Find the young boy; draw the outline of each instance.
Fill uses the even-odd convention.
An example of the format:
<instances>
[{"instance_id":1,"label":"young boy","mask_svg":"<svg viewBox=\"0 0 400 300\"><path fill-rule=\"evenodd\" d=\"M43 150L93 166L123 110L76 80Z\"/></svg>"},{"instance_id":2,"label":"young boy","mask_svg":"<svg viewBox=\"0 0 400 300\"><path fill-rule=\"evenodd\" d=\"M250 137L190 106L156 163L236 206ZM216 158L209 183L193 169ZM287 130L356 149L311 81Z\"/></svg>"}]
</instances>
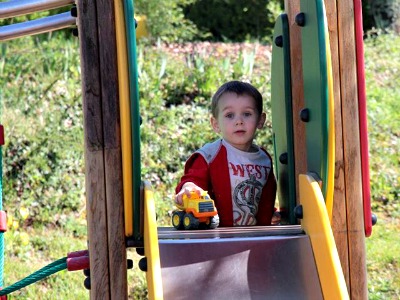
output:
<instances>
[{"instance_id":1,"label":"young boy","mask_svg":"<svg viewBox=\"0 0 400 300\"><path fill-rule=\"evenodd\" d=\"M176 188L175 203L182 203L183 194L190 196L191 191L199 192L206 190L214 200L217 208L220 220L220 226L270 225L274 210L276 191L276 182L273 172L273 164L270 155L263 149L252 143L257 129L262 129L267 115L262 110L263 101L261 95L257 89L248 83L237 81L231 81L222 85L212 98L212 111L211 124L215 132L221 135L222 139L207 144L195 152L188 160L185 165L184 175Z\"/></svg>"}]
</instances>

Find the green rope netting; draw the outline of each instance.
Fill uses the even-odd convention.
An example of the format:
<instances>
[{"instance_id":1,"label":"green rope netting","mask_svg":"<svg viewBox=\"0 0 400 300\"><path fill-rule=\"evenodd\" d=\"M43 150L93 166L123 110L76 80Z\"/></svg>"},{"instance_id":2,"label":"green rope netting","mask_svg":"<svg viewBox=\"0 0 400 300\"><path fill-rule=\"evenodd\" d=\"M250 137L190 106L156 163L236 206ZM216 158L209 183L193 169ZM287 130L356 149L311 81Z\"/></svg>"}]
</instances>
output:
<instances>
[{"instance_id":1,"label":"green rope netting","mask_svg":"<svg viewBox=\"0 0 400 300\"><path fill-rule=\"evenodd\" d=\"M46 266L35 272L23 279L15 283L10 286L0 290L0 296L9 294L15 291L25 287L42 279L43 279L48 276L58 272L62 270L67 269L67 257L65 257L53 262Z\"/></svg>"}]
</instances>

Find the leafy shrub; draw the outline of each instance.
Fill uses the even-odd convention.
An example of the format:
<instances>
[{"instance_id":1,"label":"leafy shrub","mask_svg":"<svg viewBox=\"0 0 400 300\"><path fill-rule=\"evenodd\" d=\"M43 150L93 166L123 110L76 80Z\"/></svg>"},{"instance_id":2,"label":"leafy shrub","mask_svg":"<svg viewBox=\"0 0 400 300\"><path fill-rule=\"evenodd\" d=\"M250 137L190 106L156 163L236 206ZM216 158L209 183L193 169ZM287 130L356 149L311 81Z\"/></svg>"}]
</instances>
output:
<instances>
[{"instance_id":1,"label":"leafy shrub","mask_svg":"<svg viewBox=\"0 0 400 300\"><path fill-rule=\"evenodd\" d=\"M201 40L220 41L238 41L255 40L270 41L276 16L283 11L283 0L277 0L267 2L257 0L247 1L244 5L243 1L223 0L172 0L168 1L148 0L136 0L135 9L136 14L146 15L147 19L147 27L151 34L150 40L154 41L158 39L168 42L189 41L203 39Z\"/></svg>"},{"instance_id":2,"label":"leafy shrub","mask_svg":"<svg viewBox=\"0 0 400 300\"><path fill-rule=\"evenodd\" d=\"M364 30L366 31L375 30L386 31L394 30L398 33L400 33L400 0L369 0L367 1L362 1L363 7L363 12Z\"/></svg>"},{"instance_id":3,"label":"leafy shrub","mask_svg":"<svg viewBox=\"0 0 400 300\"><path fill-rule=\"evenodd\" d=\"M174 41L185 41L190 40L199 33L195 25L189 20L184 18L183 11L183 7L197 0L171 0L167 1L151 0L135 0L135 14L144 15L147 17L147 28L150 33L150 37L153 41L158 39L169 42Z\"/></svg>"},{"instance_id":4,"label":"leafy shrub","mask_svg":"<svg viewBox=\"0 0 400 300\"><path fill-rule=\"evenodd\" d=\"M200 31L206 34L206 40L223 41L233 41L240 42L248 40L257 40L270 41L275 20L279 13L283 12L283 1L278 0L270 1L260 1L256 0L248 1L222 0L199 0L185 8L185 16L195 24L196 24Z\"/></svg>"}]
</instances>

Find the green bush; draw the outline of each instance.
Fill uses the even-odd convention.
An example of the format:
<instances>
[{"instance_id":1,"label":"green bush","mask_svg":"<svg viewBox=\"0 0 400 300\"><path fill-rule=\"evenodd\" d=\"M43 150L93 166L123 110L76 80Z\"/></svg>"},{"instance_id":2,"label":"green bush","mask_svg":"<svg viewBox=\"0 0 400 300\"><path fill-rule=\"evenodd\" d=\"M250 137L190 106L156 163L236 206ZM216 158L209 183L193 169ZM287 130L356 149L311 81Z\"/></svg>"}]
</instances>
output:
<instances>
[{"instance_id":1,"label":"green bush","mask_svg":"<svg viewBox=\"0 0 400 300\"><path fill-rule=\"evenodd\" d=\"M185 8L185 17L195 23L200 31L206 34L206 40L223 41L231 41L242 42L248 40L253 40L270 41L276 17L283 11L283 1L279 0L269 1L261 1L257 0L247 1L225 0L199 0Z\"/></svg>"},{"instance_id":2,"label":"green bush","mask_svg":"<svg viewBox=\"0 0 400 300\"><path fill-rule=\"evenodd\" d=\"M389 32L387 31L394 30L398 32L396 33L400 33L400 0L369 0L367 1L362 1L363 13L364 32L365 31L375 30Z\"/></svg>"},{"instance_id":3,"label":"green bush","mask_svg":"<svg viewBox=\"0 0 400 300\"><path fill-rule=\"evenodd\" d=\"M170 0L166 1L152 0L135 0L135 14L140 15L145 15L147 18L147 28L150 34L150 40L154 41L158 39L166 42L177 41L183 41L192 40L193 37L199 34L195 25L184 17L183 8L197 0Z\"/></svg>"},{"instance_id":4,"label":"green bush","mask_svg":"<svg viewBox=\"0 0 400 300\"><path fill-rule=\"evenodd\" d=\"M136 14L142 14L147 16L147 26L151 35L150 40L154 41L158 39L169 42L198 40L223 41L242 41L253 40L270 41L276 16L283 11L283 0L264 1L256 0L244 2L245 1L223 0L172 0L168 1L148 0L135 0Z\"/></svg>"}]
</instances>

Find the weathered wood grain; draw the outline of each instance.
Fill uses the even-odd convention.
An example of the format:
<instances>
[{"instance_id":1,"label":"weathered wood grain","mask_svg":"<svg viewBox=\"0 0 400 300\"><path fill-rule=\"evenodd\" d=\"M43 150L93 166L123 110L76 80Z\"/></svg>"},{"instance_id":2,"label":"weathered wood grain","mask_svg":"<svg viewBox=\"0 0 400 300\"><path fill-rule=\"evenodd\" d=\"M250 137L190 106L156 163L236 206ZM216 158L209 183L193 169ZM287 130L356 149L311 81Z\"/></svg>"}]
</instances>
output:
<instances>
[{"instance_id":1,"label":"weathered wood grain","mask_svg":"<svg viewBox=\"0 0 400 300\"><path fill-rule=\"evenodd\" d=\"M124 224L124 212L122 174L121 134L120 125L119 101L117 59L114 5L113 1L107 0L99 0L97 3L97 9L99 44L99 48L101 91L101 97L104 144L104 156L106 195L107 227L106 231L108 238L108 246L110 294L111 299L127 299L127 269Z\"/></svg>"},{"instance_id":2,"label":"weathered wood grain","mask_svg":"<svg viewBox=\"0 0 400 300\"><path fill-rule=\"evenodd\" d=\"M358 100L357 89L356 52L354 25L354 9L352 1L337 1L337 12L338 20L341 93L343 137L344 172L346 200L349 259L349 268L350 272L349 277L351 283L350 294L352 299L367 299L366 256L363 215L362 195L361 158L359 134Z\"/></svg>"},{"instance_id":3,"label":"weathered wood grain","mask_svg":"<svg viewBox=\"0 0 400 300\"><path fill-rule=\"evenodd\" d=\"M306 139L305 126L304 122L300 120L300 112L305 106L304 100L303 81L302 59L301 36L301 29L295 22L295 17L300 11L300 0L285 0L285 10L288 15L290 36L291 67L292 85L292 104L293 118L294 140L295 173L296 175L296 199L299 198L298 186L299 174L305 174L307 171L307 162ZM296 204L299 204L298 199Z\"/></svg>"},{"instance_id":4,"label":"weathered wood grain","mask_svg":"<svg viewBox=\"0 0 400 300\"><path fill-rule=\"evenodd\" d=\"M350 291L348 249L347 226L346 201L344 175L343 140L342 118L341 101L340 76L339 65L340 67L339 48L338 23L338 19L336 1L325 1L327 19L330 42L332 65L333 84L335 104L334 103L335 111L335 173L334 196L332 220L332 228L347 286Z\"/></svg>"}]
</instances>

